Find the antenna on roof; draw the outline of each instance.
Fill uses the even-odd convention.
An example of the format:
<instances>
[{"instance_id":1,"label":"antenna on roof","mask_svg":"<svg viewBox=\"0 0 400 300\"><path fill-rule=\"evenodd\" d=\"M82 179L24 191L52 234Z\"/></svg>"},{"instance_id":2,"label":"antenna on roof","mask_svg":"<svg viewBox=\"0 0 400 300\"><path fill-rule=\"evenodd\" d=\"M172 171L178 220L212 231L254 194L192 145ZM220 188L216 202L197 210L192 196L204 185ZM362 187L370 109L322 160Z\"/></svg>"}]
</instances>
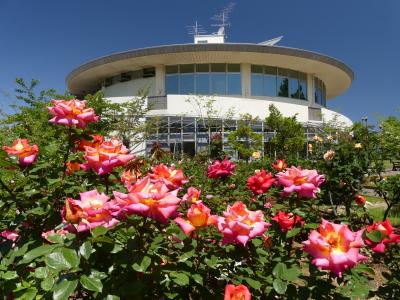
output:
<instances>
[{"instance_id":1,"label":"antenna on roof","mask_svg":"<svg viewBox=\"0 0 400 300\"><path fill-rule=\"evenodd\" d=\"M279 42L283 37L284 36L280 36L275 38L259 43L258 43L259 45L272 46L273 46Z\"/></svg>"},{"instance_id":2,"label":"antenna on roof","mask_svg":"<svg viewBox=\"0 0 400 300\"><path fill-rule=\"evenodd\" d=\"M197 36L202 34L206 34L206 30L201 26L203 25L198 24L196 20L195 25L190 26L186 26L188 34L190 35Z\"/></svg>"},{"instance_id":3,"label":"antenna on roof","mask_svg":"<svg viewBox=\"0 0 400 300\"><path fill-rule=\"evenodd\" d=\"M233 9L236 4L237 3L231 2L229 4L224 7L220 13L214 15L211 19L218 22L217 24L213 24L210 26L219 27L219 29L217 33L219 35L224 35L224 37L226 32L225 27L230 27L229 16Z\"/></svg>"}]
</instances>

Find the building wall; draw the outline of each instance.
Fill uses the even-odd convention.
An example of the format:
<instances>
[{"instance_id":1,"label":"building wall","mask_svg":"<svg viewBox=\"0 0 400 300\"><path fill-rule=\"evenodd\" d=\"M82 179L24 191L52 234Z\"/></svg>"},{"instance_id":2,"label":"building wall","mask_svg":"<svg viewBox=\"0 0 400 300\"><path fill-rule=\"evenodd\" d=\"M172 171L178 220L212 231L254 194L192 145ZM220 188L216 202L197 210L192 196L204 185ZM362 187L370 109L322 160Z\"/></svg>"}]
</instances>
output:
<instances>
[{"instance_id":1,"label":"building wall","mask_svg":"<svg viewBox=\"0 0 400 300\"><path fill-rule=\"evenodd\" d=\"M156 81L154 76L149 78L141 78L123 82L116 83L110 86L102 88L106 98L113 98L113 100L119 102L129 99L138 94L141 89L149 88L149 96L156 96Z\"/></svg>"},{"instance_id":2,"label":"building wall","mask_svg":"<svg viewBox=\"0 0 400 300\"><path fill-rule=\"evenodd\" d=\"M212 97L217 101L213 104L218 113L218 117L225 117L232 109L235 113L233 117L239 119L241 114L249 113L253 116L263 119L267 116L269 112L268 108L270 104L275 105L284 116L292 116L297 114L297 120L302 123L306 123L309 122L309 106L307 101L276 97L266 97L261 99L257 98L225 97L220 96L216 97ZM174 115L199 116L200 110L195 101L186 101L191 98L191 96L185 95L169 95L166 97L167 101L167 109L150 111L148 115ZM318 105L314 105L315 108L321 108L322 120L328 122L336 118L338 122L340 122L342 126L351 126L352 122L350 119L343 115L322 107Z\"/></svg>"},{"instance_id":3,"label":"building wall","mask_svg":"<svg viewBox=\"0 0 400 300\"><path fill-rule=\"evenodd\" d=\"M275 105L284 116L293 116L297 114L297 120L302 123L312 122L318 124L323 122L313 122L313 120L309 120L309 103L305 101L293 99L276 97L249 98L222 96L211 97L216 100L213 105L217 112L217 117L226 117L229 112L234 111L233 118L240 118L241 114L248 113L263 120L269 113L268 107L271 104ZM197 97L188 95L168 95L161 101L166 101L166 109L153 110L149 111L148 115L175 116L173 115L186 116L200 116L205 114L205 109L200 107L193 100L188 102L188 99ZM315 104L313 107L321 109L322 121L327 122L334 120L341 126L351 126L353 121L343 115ZM106 97L112 101L121 102L129 99L132 97Z\"/></svg>"}]
</instances>

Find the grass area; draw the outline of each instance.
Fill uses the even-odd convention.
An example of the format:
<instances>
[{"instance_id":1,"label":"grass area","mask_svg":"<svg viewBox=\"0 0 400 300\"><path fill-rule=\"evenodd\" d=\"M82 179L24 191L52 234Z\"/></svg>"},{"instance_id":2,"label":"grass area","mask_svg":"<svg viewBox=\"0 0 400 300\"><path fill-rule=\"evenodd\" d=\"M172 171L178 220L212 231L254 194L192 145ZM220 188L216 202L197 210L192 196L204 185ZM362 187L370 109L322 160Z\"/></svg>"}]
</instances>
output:
<instances>
[{"instance_id":1,"label":"grass area","mask_svg":"<svg viewBox=\"0 0 400 300\"><path fill-rule=\"evenodd\" d=\"M374 196L364 195L363 196L367 199L365 200L371 203L375 203L384 202L384 200L382 198Z\"/></svg>"},{"instance_id":2,"label":"grass area","mask_svg":"<svg viewBox=\"0 0 400 300\"><path fill-rule=\"evenodd\" d=\"M371 216L375 222L378 221L382 221L383 219L384 214L385 210L385 207L372 207L367 209L368 212ZM390 210L389 215L390 216L388 216L392 225L395 227L399 227L400 225L400 209L395 207ZM369 196L365 195L366 201L376 204L377 203L384 203L384 201L382 198L374 196Z\"/></svg>"},{"instance_id":3,"label":"grass area","mask_svg":"<svg viewBox=\"0 0 400 300\"><path fill-rule=\"evenodd\" d=\"M385 208L379 207L375 208L371 208L367 210L368 212L375 222L378 221L382 221L384 216ZM389 213L389 219L393 227L399 227L400 225L400 210L396 210L392 208L390 212Z\"/></svg>"},{"instance_id":4,"label":"grass area","mask_svg":"<svg viewBox=\"0 0 400 300\"><path fill-rule=\"evenodd\" d=\"M391 162L389 161L391 160L384 160L383 163L385 170L392 170L392 166L393 167Z\"/></svg>"}]
</instances>

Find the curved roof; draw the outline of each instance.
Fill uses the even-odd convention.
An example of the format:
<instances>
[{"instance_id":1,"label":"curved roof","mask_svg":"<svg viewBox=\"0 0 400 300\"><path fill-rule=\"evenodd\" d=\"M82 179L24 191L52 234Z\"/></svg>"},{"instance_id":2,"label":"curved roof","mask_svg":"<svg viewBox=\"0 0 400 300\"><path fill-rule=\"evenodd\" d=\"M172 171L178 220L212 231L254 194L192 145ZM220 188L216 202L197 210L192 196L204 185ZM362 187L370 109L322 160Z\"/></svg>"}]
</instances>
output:
<instances>
[{"instance_id":1,"label":"curved roof","mask_svg":"<svg viewBox=\"0 0 400 300\"><path fill-rule=\"evenodd\" d=\"M245 63L274 66L291 69L315 75L325 83L327 99L332 98L341 94L349 88L354 77L353 71L344 63L331 57L314 52L292 48L276 46L268 46L256 44L245 44L226 43L222 44L185 44L161 46L125 51L98 58L83 64L69 73L66 79L67 85L72 94L82 95L96 90L100 82L104 79L121 73L152 66L197 63Z\"/></svg>"}]
</instances>

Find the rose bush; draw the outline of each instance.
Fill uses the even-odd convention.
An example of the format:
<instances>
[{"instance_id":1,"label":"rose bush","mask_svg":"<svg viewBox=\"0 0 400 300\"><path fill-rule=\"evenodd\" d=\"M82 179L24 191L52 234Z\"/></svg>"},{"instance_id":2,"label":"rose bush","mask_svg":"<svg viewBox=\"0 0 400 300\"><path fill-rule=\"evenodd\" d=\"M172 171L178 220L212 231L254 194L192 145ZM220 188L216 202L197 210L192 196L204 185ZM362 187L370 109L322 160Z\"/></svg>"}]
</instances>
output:
<instances>
[{"instance_id":1,"label":"rose bush","mask_svg":"<svg viewBox=\"0 0 400 300\"><path fill-rule=\"evenodd\" d=\"M352 193L348 211L334 210L325 200L330 187L335 197L340 194L334 187L340 184L331 168L344 159L343 149L329 145L336 153L327 159L323 157L324 149L319 149L320 157L311 162L279 161L272 165L268 158L259 158L249 163L226 160L212 162L196 158L173 162L169 157L135 158L119 139L111 137L99 138L90 126L103 119L101 114L77 101L54 102L54 107L62 104L60 111L50 108L50 130L59 130L60 134L46 141L35 135L30 144L39 146L35 163L22 166L19 160L9 159L7 148L0 155L0 210L2 217L0 232L0 295L9 299L304 299L319 299L383 297L394 299L399 298L399 232L388 221L371 223L369 218L359 218L360 212L367 213L353 201L359 190ZM385 271L376 275L374 265L386 267ZM378 286L375 279L378 275L387 277ZM349 177L343 177L343 187L351 183ZM18 131L15 144L24 136ZM356 148L351 151L364 151L365 147ZM322 137L315 143L323 143Z\"/></svg>"}]
</instances>

